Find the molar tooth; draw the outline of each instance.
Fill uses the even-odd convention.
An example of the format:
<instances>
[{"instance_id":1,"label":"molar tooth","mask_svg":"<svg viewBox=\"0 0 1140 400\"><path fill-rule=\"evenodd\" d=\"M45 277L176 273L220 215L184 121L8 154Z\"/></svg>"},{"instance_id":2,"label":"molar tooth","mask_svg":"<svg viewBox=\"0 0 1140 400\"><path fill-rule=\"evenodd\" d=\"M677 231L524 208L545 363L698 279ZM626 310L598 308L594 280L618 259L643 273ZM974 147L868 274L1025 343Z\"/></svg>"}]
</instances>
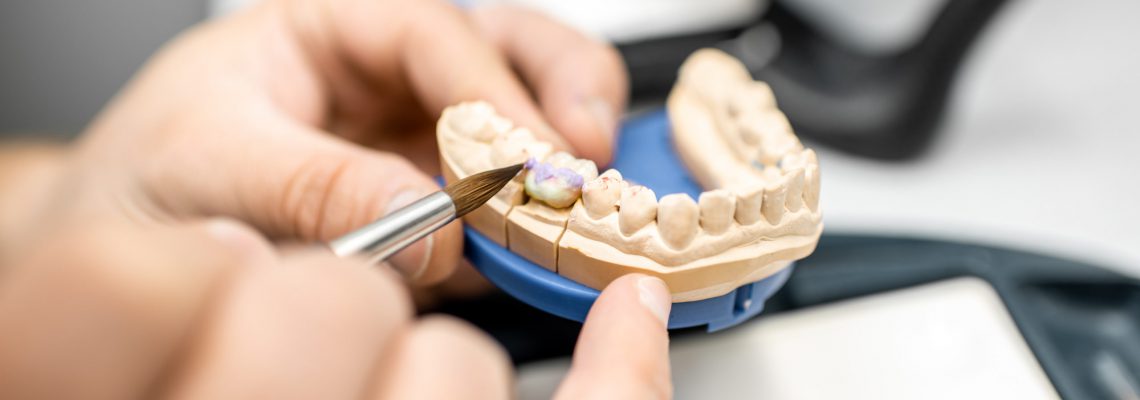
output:
<instances>
[{"instance_id":1,"label":"molar tooth","mask_svg":"<svg viewBox=\"0 0 1140 400\"><path fill-rule=\"evenodd\" d=\"M532 157L539 157L544 156L548 153L551 145L547 143L537 141L529 130L521 126L510 131L505 135L495 137L491 143L491 162L495 168L521 163Z\"/></svg>"},{"instance_id":2,"label":"molar tooth","mask_svg":"<svg viewBox=\"0 0 1140 400\"><path fill-rule=\"evenodd\" d=\"M489 118L489 130L485 130L490 132L483 135L491 135L491 137L487 139L487 141L491 140L494 136L498 136L507 135L513 127L513 123L511 120L501 116L493 115Z\"/></svg>"},{"instance_id":3,"label":"molar tooth","mask_svg":"<svg viewBox=\"0 0 1140 400\"><path fill-rule=\"evenodd\" d=\"M816 153L811 149L806 149L803 153L804 164L806 165L805 176L805 185L803 195L805 201L809 209L813 211L818 210L820 191L820 173L818 165L818 159Z\"/></svg>"},{"instance_id":4,"label":"molar tooth","mask_svg":"<svg viewBox=\"0 0 1140 400\"><path fill-rule=\"evenodd\" d=\"M551 164L550 165L556 167L564 167L575 159L573 156L566 152L562 151L558 151L550 155L541 161Z\"/></svg>"},{"instance_id":5,"label":"molar tooth","mask_svg":"<svg viewBox=\"0 0 1140 400\"><path fill-rule=\"evenodd\" d=\"M473 103L466 103L456 106L451 113L449 124L452 130L463 136L469 137L481 141L489 141L494 137L494 132L490 125L491 118L495 116L495 111L488 103L482 102L477 102Z\"/></svg>"},{"instance_id":6,"label":"molar tooth","mask_svg":"<svg viewBox=\"0 0 1140 400\"><path fill-rule=\"evenodd\" d=\"M787 192L785 200L785 204L787 209L792 212L798 211L803 204L803 193L805 181L805 173L804 168L796 167L786 173L787 179Z\"/></svg>"},{"instance_id":7,"label":"molar tooth","mask_svg":"<svg viewBox=\"0 0 1140 400\"><path fill-rule=\"evenodd\" d=\"M583 204L588 214L592 217L596 219L606 216L615 211L615 208L621 196L621 182L604 173L602 176L592 180L586 181L582 189L582 196Z\"/></svg>"},{"instance_id":8,"label":"molar tooth","mask_svg":"<svg viewBox=\"0 0 1140 400\"><path fill-rule=\"evenodd\" d=\"M603 172L599 177L608 177L615 180L620 181L624 180L620 172L620 171L611 168Z\"/></svg>"},{"instance_id":9,"label":"molar tooth","mask_svg":"<svg viewBox=\"0 0 1140 400\"><path fill-rule=\"evenodd\" d=\"M780 221L784 213L785 200L787 192L787 185L781 181L773 183L764 189L763 201L761 211L764 216L770 224L777 225Z\"/></svg>"},{"instance_id":10,"label":"molar tooth","mask_svg":"<svg viewBox=\"0 0 1140 400\"><path fill-rule=\"evenodd\" d=\"M818 165L809 164L805 172L805 187L803 193L804 200L808 208L813 211L818 210L820 191L820 177Z\"/></svg>"},{"instance_id":11,"label":"molar tooth","mask_svg":"<svg viewBox=\"0 0 1140 400\"><path fill-rule=\"evenodd\" d=\"M728 191L719 189L702 193L699 198L700 216L699 222L702 229L714 235L720 234L726 231L731 226L735 209L735 197Z\"/></svg>"},{"instance_id":12,"label":"molar tooth","mask_svg":"<svg viewBox=\"0 0 1140 400\"><path fill-rule=\"evenodd\" d=\"M675 249L682 249L688 246L697 234L700 215L698 205L687 194L679 193L662 197L659 203L657 217L657 224L660 236L666 244Z\"/></svg>"},{"instance_id":13,"label":"molar tooth","mask_svg":"<svg viewBox=\"0 0 1140 400\"><path fill-rule=\"evenodd\" d=\"M805 149L802 153L802 157L804 160L804 165L818 165L818 159L816 153L811 149Z\"/></svg>"},{"instance_id":14,"label":"molar tooth","mask_svg":"<svg viewBox=\"0 0 1140 400\"><path fill-rule=\"evenodd\" d=\"M768 84L761 82L754 82L732 91L729 96L728 104L728 108L731 113L735 115L745 115L759 112L776 107L776 100L774 94Z\"/></svg>"},{"instance_id":15,"label":"molar tooth","mask_svg":"<svg viewBox=\"0 0 1140 400\"><path fill-rule=\"evenodd\" d=\"M765 189L761 186L749 187L737 192L734 214L736 221L742 225L750 225L760 220L762 203L766 203L767 199L764 199Z\"/></svg>"},{"instance_id":16,"label":"molar tooth","mask_svg":"<svg viewBox=\"0 0 1140 400\"><path fill-rule=\"evenodd\" d=\"M575 159L572 161L567 163L565 167L570 169L581 176L582 176L584 181L588 181L593 180L598 177L598 173L596 165L593 161L585 159Z\"/></svg>"},{"instance_id":17,"label":"molar tooth","mask_svg":"<svg viewBox=\"0 0 1140 400\"><path fill-rule=\"evenodd\" d=\"M803 153L793 151L785 155L778 161L777 166L784 170L790 170L798 167L803 169L805 162L805 158Z\"/></svg>"},{"instance_id":18,"label":"molar tooth","mask_svg":"<svg viewBox=\"0 0 1140 400\"><path fill-rule=\"evenodd\" d=\"M526 154L528 159L532 157L536 159L542 159L549 155L553 148L552 144L545 142L536 141L528 144L524 147L524 151Z\"/></svg>"},{"instance_id":19,"label":"molar tooth","mask_svg":"<svg viewBox=\"0 0 1140 400\"><path fill-rule=\"evenodd\" d=\"M655 193L649 188L642 186L629 186L622 188L620 195L619 216L619 228L622 233L627 236L631 235L655 219L658 205L656 199Z\"/></svg>"}]
</instances>

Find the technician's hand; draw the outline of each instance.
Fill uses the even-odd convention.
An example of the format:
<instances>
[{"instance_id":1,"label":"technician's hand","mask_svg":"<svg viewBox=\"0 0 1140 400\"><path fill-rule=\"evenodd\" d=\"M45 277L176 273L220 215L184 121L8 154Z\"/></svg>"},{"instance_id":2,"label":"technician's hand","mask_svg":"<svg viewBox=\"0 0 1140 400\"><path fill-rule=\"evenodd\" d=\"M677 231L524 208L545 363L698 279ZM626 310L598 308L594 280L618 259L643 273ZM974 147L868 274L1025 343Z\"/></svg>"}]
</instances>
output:
<instances>
[{"instance_id":1,"label":"technician's hand","mask_svg":"<svg viewBox=\"0 0 1140 400\"><path fill-rule=\"evenodd\" d=\"M438 166L434 122L444 107L465 100L487 99L517 122L602 164L610 158L612 137L626 96L626 77L615 50L535 14L505 7L464 12L443 0L271 0L248 11L195 28L162 50L88 128L72 166L76 172L63 186L72 191L61 197L81 206L71 217L116 213L144 223L180 221L199 217L226 216L242 220L274 239L311 241L332 239L436 189L430 178ZM393 258L392 263L421 284L438 282L451 273L460 260L460 226L454 223Z\"/></svg>"},{"instance_id":2,"label":"technician's hand","mask_svg":"<svg viewBox=\"0 0 1140 400\"><path fill-rule=\"evenodd\" d=\"M147 398L232 399L342 399L365 398L418 399L507 399L512 393L510 366L500 347L477 330L457 320L442 317L414 318L404 286L392 270L378 269L316 251L280 255L253 231L231 222L215 221L139 228L135 225L85 224L102 228L66 232L32 250L5 272L0 287L0 399L116 399ZM582 332L572 368L560 391L561 398L665 398L671 394L664 319L669 310L668 292L659 279L633 275L617 280L601 294Z\"/></svg>"}]
</instances>

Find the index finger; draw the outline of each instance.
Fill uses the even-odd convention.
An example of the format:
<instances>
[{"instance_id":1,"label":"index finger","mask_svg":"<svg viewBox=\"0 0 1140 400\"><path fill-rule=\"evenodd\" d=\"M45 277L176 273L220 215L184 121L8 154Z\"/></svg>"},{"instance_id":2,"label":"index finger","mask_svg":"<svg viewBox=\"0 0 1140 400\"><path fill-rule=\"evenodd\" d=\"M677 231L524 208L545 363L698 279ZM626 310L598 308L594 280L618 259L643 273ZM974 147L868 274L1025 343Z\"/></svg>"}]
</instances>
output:
<instances>
[{"instance_id":1,"label":"index finger","mask_svg":"<svg viewBox=\"0 0 1140 400\"><path fill-rule=\"evenodd\" d=\"M395 72L408 81L411 89L428 112L437 116L446 107L462 101L484 100L494 105L501 114L530 129L538 136L560 148L569 148L566 142L550 128L524 85L512 71L509 63L489 41L483 39L466 13L448 2L440 0L424 0L400 2L381 2L365 0L335 0L326 3L330 17L321 19L317 23L327 25L316 31L332 33L334 42L325 46L343 50L353 64L372 76L390 76ZM382 23L376 21L385 16L396 17Z\"/></svg>"}]
</instances>

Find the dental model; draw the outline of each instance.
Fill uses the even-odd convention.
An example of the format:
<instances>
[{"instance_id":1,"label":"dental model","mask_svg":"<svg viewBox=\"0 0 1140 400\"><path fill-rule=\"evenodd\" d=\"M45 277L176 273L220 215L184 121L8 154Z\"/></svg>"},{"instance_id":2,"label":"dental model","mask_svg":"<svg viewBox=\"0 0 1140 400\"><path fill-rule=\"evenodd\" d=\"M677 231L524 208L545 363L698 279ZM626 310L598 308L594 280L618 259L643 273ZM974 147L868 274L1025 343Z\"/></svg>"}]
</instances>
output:
<instances>
[{"instance_id":1,"label":"dental model","mask_svg":"<svg viewBox=\"0 0 1140 400\"><path fill-rule=\"evenodd\" d=\"M820 176L816 154L800 144L766 84L752 81L743 64L723 52L705 49L694 53L681 68L680 77L667 102L676 150L697 181L708 190L694 200L685 194L667 194L659 199L651 189L628 182L614 169L599 174L594 163L557 151L525 129L496 114L490 104L479 102L464 103L445 109L437 127L443 175L450 182L489 169L525 162L528 168L485 205L465 217L466 223L492 240L531 261L572 280L599 290L623 274L638 272L661 277L671 289L674 302L696 301L723 295L743 285L768 277L813 251L822 229L819 201Z\"/></svg>"}]
</instances>

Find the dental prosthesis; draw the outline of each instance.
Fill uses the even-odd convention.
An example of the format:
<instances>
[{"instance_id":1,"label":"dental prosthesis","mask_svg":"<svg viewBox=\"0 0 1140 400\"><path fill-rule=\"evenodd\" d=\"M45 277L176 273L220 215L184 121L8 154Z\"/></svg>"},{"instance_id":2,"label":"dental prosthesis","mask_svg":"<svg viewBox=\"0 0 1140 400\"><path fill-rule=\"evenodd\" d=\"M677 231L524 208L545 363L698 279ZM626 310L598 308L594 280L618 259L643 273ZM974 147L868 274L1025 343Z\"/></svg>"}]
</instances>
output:
<instances>
[{"instance_id":1,"label":"dental prosthesis","mask_svg":"<svg viewBox=\"0 0 1140 400\"><path fill-rule=\"evenodd\" d=\"M516 126L484 102L468 102L446 108L436 128L444 179L451 182L481 171L526 162L526 170L486 204L465 217L465 222L483 235L523 257L562 276L599 290L621 275L637 272L661 277L671 289L674 302L698 301L723 295L741 286L767 277L813 252L822 229L819 201L820 176L816 154L800 144L766 84L753 81L742 63L721 51L708 49L696 52L682 65L680 76L667 102L675 149L693 177L707 190L695 200L685 194L668 194L659 199L652 189L625 181L620 172L612 169L599 174L595 163L552 150L552 145L537 139L527 128Z\"/></svg>"}]
</instances>

